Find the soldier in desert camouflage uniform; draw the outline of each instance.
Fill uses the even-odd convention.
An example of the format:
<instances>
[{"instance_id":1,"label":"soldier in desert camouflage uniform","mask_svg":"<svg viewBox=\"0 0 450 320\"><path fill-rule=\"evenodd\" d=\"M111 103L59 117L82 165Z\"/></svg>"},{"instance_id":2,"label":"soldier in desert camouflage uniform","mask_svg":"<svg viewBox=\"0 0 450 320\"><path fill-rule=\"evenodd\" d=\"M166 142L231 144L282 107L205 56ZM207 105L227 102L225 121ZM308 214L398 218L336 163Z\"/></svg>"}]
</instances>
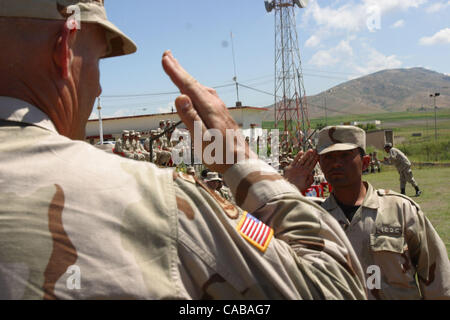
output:
<instances>
[{"instance_id":1,"label":"soldier in desert camouflage uniform","mask_svg":"<svg viewBox=\"0 0 450 320\"><path fill-rule=\"evenodd\" d=\"M384 157L384 163L388 165L394 165L396 168L400 176L400 186L401 194L405 194L406 188L406 182L410 183L415 189L416 193L416 196L420 196L422 192L419 187L413 176L411 168L411 163L405 154L398 149L393 147L391 143L387 143L384 148L385 152L389 154L388 158Z\"/></svg>"},{"instance_id":2,"label":"soldier in desert camouflage uniform","mask_svg":"<svg viewBox=\"0 0 450 320\"><path fill-rule=\"evenodd\" d=\"M122 156L130 158L130 154L132 156L128 150L126 150L124 146L125 146L126 142L129 138L129 131L127 130L123 130L121 138L119 138L116 142L114 149L115 152Z\"/></svg>"},{"instance_id":3,"label":"soldier in desert camouflage uniform","mask_svg":"<svg viewBox=\"0 0 450 320\"><path fill-rule=\"evenodd\" d=\"M159 123L159 127L156 129L158 134L162 133L165 129L165 122L164 120L160 120Z\"/></svg>"},{"instance_id":4,"label":"soldier in desert camouflage uniform","mask_svg":"<svg viewBox=\"0 0 450 320\"><path fill-rule=\"evenodd\" d=\"M140 140L141 136L141 134L140 132L136 132L135 137L135 152L138 156L138 160L143 161L148 161L149 157L149 153L144 149Z\"/></svg>"},{"instance_id":5,"label":"soldier in desert camouflage uniform","mask_svg":"<svg viewBox=\"0 0 450 320\"><path fill-rule=\"evenodd\" d=\"M235 152L244 152L246 160L236 164L210 164L211 169L224 174L240 208L234 206L212 192L200 181L191 176L157 168L152 164L115 157L78 140L84 139L85 126L95 100L101 91L99 81L99 59L133 53L137 46L107 20L102 1L37 0L0 0L0 42L9 44L0 51L0 114L0 244L0 299L291 299L365 299L363 273L355 253L337 222L316 205L304 199L297 190L246 148L242 137L237 138ZM192 134L195 120L201 120L203 128L216 128L225 134L226 129L238 130L225 105L212 90L201 85L188 75L168 51L162 57L163 68L183 94L175 102L180 116ZM251 220L263 227L267 235L261 240L244 236L243 223ZM83 23L78 31L68 22L68 5L78 5ZM256 221L239 208L245 209L261 221Z\"/></svg>"},{"instance_id":6,"label":"soldier in desert camouflage uniform","mask_svg":"<svg viewBox=\"0 0 450 320\"><path fill-rule=\"evenodd\" d=\"M362 181L362 172L369 166L369 157L365 156L365 133L362 129L351 126L324 127L319 133L319 141L317 147L318 156L313 151L309 151L302 161L307 165L314 164L318 159L327 180L333 186L333 193L320 205L325 209L340 223L348 236L359 258L367 278L370 299L450 299L450 266L445 245L417 203L405 196L389 190L376 190L368 183ZM378 285L374 273L380 276Z\"/></svg>"}]
</instances>

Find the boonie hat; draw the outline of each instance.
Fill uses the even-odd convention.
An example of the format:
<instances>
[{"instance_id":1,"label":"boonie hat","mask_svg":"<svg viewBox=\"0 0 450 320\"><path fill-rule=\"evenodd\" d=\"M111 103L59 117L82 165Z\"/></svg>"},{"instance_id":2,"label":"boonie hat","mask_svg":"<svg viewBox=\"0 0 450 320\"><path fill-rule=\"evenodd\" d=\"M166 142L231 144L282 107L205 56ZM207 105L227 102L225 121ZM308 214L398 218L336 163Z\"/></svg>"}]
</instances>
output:
<instances>
[{"instance_id":1,"label":"boonie hat","mask_svg":"<svg viewBox=\"0 0 450 320\"><path fill-rule=\"evenodd\" d=\"M322 155L330 152L337 151L344 151L359 148L366 150L366 135L364 130L358 127L352 126L329 126L322 129L319 133L319 138L317 146L317 151L319 155Z\"/></svg>"},{"instance_id":2,"label":"boonie hat","mask_svg":"<svg viewBox=\"0 0 450 320\"><path fill-rule=\"evenodd\" d=\"M206 182L213 181L222 181L222 179L220 178L218 173L216 172L209 172L208 171L207 176L205 180Z\"/></svg>"},{"instance_id":3,"label":"boonie hat","mask_svg":"<svg viewBox=\"0 0 450 320\"><path fill-rule=\"evenodd\" d=\"M70 17L79 18L81 23L92 23L100 25L105 31L108 48L106 55L102 58L112 57L130 54L136 52L137 48L136 44L112 23L108 20L104 6L104 0L11 0L0 0L0 17L6 17L27 18L49 20L68 20Z\"/></svg>"},{"instance_id":4,"label":"boonie hat","mask_svg":"<svg viewBox=\"0 0 450 320\"><path fill-rule=\"evenodd\" d=\"M188 167L187 168L187 173L195 173L195 171L194 167L190 166Z\"/></svg>"}]
</instances>

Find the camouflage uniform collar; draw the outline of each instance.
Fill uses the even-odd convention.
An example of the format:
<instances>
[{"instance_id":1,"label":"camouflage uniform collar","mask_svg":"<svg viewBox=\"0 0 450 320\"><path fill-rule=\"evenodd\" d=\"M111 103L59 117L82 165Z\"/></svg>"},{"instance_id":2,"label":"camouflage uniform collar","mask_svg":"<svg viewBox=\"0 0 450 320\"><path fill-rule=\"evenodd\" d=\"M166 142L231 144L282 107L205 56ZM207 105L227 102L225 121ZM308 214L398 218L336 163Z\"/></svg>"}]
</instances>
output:
<instances>
[{"instance_id":1,"label":"camouflage uniform collar","mask_svg":"<svg viewBox=\"0 0 450 320\"><path fill-rule=\"evenodd\" d=\"M374 209L378 209L379 207L379 201L378 196L375 189L374 189L370 183L366 182L364 182L367 188L366 195L363 201L362 206L363 207ZM322 206L325 210L330 211L335 209L339 207L336 200L334 196L334 194L330 194L330 195L325 201L322 205Z\"/></svg>"},{"instance_id":2,"label":"camouflage uniform collar","mask_svg":"<svg viewBox=\"0 0 450 320\"><path fill-rule=\"evenodd\" d=\"M53 132L58 133L53 123L50 119L46 114L36 107L27 102L14 98L10 97L0 96L0 119L10 121L26 123L46 129Z\"/></svg>"},{"instance_id":3,"label":"camouflage uniform collar","mask_svg":"<svg viewBox=\"0 0 450 320\"><path fill-rule=\"evenodd\" d=\"M378 195L376 191L370 183L366 182L364 182L367 188L366 195L362 205L364 207L373 209L377 209L380 207Z\"/></svg>"}]
</instances>

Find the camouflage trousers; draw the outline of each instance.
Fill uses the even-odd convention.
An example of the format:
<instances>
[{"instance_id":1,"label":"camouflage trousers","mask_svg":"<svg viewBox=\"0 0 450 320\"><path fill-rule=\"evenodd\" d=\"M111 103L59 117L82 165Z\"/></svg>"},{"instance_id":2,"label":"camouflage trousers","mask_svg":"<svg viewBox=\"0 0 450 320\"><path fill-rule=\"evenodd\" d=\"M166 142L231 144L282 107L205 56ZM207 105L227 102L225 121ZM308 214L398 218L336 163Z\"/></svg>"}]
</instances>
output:
<instances>
[{"instance_id":1,"label":"camouflage trousers","mask_svg":"<svg viewBox=\"0 0 450 320\"><path fill-rule=\"evenodd\" d=\"M414 188L417 188L418 186L413 176L413 174L411 168L406 168L401 171L399 171L400 177L400 188L402 189L406 188L406 184L407 182L411 184Z\"/></svg>"}]
</instances>

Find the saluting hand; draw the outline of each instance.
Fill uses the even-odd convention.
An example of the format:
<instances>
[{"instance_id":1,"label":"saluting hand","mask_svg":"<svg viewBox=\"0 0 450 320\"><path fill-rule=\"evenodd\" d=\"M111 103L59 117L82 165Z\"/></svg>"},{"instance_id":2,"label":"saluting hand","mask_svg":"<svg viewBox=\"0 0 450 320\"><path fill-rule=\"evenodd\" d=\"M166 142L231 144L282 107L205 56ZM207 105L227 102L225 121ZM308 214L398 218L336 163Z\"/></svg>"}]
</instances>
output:
<instances>
[{"instance_id":1,"label":"saluting hand","mask_svg":"<svg viewBox=\"0 0 450 320\"><path fill-rule=\"evenodd\" d=\"M239 132L239 127L231 116L225 104L219 97L214 89L203 86L187 72L183 68L173 56L169 50L163 53L162 64L165 71L172 81L179 89L182 95L177 98L175 102L178 114L190 132L192 137L195 139L194 132L194 122L198 121L201 125L202 136L209 129L216 129L221 132L223 141L223 161L220 163L207 164L208 168L219 173L223 173L233 165L227 162L226 155L231 153L235 162L239 151L242 154L244 159L257 159L257 155L250 150L243 137ZM232 150L233 143L226 144L226 139L227 129L235 130L236 137L234 143L234 147ZM211 142L202 140L202 150ZM203 150L202 155L198 155L203 159ZM195 150L195 152L200 152L200 150Z\"/></svg>"},{"instance_id":2,"label":"saluting hand","mask_svg":"<svg viewBox=\"0 0 450 320\"><path fill-rule=\"evenodd\" d=\"M301 192L305 192L312 184L314 181L313 169L314 169L318 161L319 156L315 150L310 149L305 153L302 151L299 152L293 161L289 166L285 168L284 176L287 180L298 188Z\"/></svg>"}]
</instances>

